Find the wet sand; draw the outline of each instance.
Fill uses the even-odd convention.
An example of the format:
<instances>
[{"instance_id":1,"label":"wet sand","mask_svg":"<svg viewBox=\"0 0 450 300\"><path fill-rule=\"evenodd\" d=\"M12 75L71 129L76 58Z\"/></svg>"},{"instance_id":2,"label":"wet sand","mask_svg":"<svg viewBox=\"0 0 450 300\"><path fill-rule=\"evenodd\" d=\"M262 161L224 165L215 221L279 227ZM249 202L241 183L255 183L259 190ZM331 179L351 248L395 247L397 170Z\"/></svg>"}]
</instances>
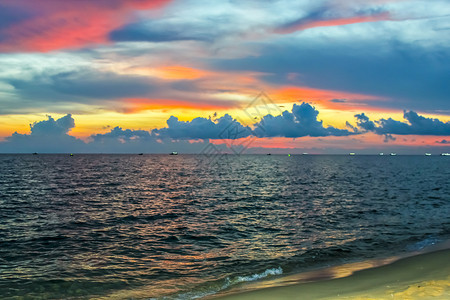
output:
<instances>
[{"instance_id":1,"label":"wet sand","mask_svg":"<svg viewBox=\"0 0 450 300\"><path fill-rule=\"evenodd\" d=\"M228 295L218 295L213 298L227 300L240 300L259 299L263 300L274 299L350 299L354 300L371 299L450 299L450 248L399 259L393 258L389 260L378 261L379 267L375 261L366 262L368 269L362 269L365 263L352 264L330 268L329 269L301 274L269 282L262 282L250 287L241 287L228 292ZM241 291L248 289L254 289L246 292ZM353 272L355 268L360 270ZM285 286L277 286L279 284Z\"/></svg>"}]
</instances>

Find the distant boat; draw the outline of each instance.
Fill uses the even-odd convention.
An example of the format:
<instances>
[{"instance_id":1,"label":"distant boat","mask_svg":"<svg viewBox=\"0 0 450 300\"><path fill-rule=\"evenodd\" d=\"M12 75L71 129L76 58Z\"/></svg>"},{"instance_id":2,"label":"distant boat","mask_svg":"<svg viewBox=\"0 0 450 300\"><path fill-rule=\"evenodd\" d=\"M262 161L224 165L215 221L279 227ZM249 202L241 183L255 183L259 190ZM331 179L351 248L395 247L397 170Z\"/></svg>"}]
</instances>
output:
<instances>
[{"instance_id":1,"label":"distant boat","mask_svg":"<svg viewBox=\"0 0 450 300\"><path fill-rule=\"evenodd\" d=\"M450 156L450 153L441 153L441 156Z\"/></svg>"},{"instance_id":2,"label":"distant boat","mask_svg":"<svg viewBox=\"0 0 450 300\"><path fill-rule=\"evenodd\" d=\"M349 153L350 156L354 156L356 154L352 152L353 153Z\"/></svg>"},{"instance_id":3,"label":"distant boat","mask_svg":"<svg viewBox=\"0 0 450 300\"><path fill-rule=\"evenodd\" d=\"M302 153L302 155L308 155L308 153Z\"/></svg>"},{"instance_id":4,"label":"distant boat","mask_svg":"<svg viewBox=\"0 0 450 300\"><path fill-rule=\"evenodd\" d=\"M381 152L381 153L378 154L381 156L383 156L385 154Z\"/></svg>"},{"instance_id":5,"label":"distant boat","mask_svg":"<svg viewBox=\"0 0 450 300\"><path fill-rule=\"evenodd\" d=\"M396 156L398 154L394 153L390 153L391 156Z\"/></svg>"},{"instance_id":6,"label":"distant boat","mask_svg":"<svg viewBox=\"0 0 450 300\"><path fill-rule=\"evenodd\" d=\"M35 152L33 153L31 154L33 155L37 155L39 154Z\"/></svg>"},{"instance_id":7,"label":"distant boat","mask_svg":"<svg viewBox=\"0 0 450 300\"><path fill-rule=\"evenodd\" d=\"M425 156L431 156L431 153L425 153Z\"/></svg>"},{"instance_id":8,"label":"distant boat","mask_svg":"<svg viewBox=\"0 0 450 300\"><path fill-rule=\"evenodd\" d=\"M170 155L178 155L178 152L174 151L175 152L171 152Z\"/></svg>"},{"instance_id":9,"label":"distant boat","mask_svg":"<svg viewBox=\"0 0 450 300\"><path fill-rule=\"evenodd\" d=\"M269 155L271 155L271 153L266 154Z\"/></svg>"},{"instance_id":10,"label":"distant boat","mask_svg":"<svg viewBox=\"0 0 450 300\"><path fill-rule=\"evenodd\" d=\"M143 155L143 153L139 153L138 155Z\"/></svg>"}]
</instances>

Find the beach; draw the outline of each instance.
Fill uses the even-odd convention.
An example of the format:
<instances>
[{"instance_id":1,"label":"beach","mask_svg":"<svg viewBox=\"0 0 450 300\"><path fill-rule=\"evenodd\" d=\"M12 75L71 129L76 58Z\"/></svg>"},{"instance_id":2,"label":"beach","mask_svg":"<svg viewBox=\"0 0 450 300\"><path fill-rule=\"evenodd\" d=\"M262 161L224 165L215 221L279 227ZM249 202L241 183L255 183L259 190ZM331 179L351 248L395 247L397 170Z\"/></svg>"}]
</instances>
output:
<instances>
[{"instance_id":1,"label":"beach","mask_svg":"<svg viewBox=\"0 0 450 300\"><path fill-rule=\"evenodd\" d=\"M299 275L283 280L289 286L281 286L264 288L265 283L260 283L260 289L256 285L246 288L256 288L256 290L218 297L214 299L231 300L241 300L260 299L264 300L275 299L350 299L354 300L371 299L450 299L450 249L445 249L399 259L385 265L357 271L347 277L309 282L293 283L296 277L301 281L307 281L308 275ZM350 264L330 269L335 272L340 270L344 273L349 271ZM326 274L327 269L321 272ZM313 275L314 271L308 274Z\"/></svg>"}]
</instances>

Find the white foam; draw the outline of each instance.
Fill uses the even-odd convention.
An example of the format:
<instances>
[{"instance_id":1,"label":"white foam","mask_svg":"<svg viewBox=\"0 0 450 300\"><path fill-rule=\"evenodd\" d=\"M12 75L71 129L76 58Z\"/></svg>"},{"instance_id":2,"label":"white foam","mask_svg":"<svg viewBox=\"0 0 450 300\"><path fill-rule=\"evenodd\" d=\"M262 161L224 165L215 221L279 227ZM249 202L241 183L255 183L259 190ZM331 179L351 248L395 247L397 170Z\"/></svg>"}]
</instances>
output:
<instances>
[{"instance_id":1,"label":"white foam","mask_svg":"<svg viewBox=\"0 0 450 300\"><path fill-rule=\"evenodd\" d=\"M246 276L239 276L234 279L226 278L225 281L221 287L212 287L206 290L200 291L194 291L183 293L170 297L163 297L159 299L170 299L179 300L196 299L203 298L217 293L230 287L235 284L243 282L249 282L261 279L269 276L280 275L284 273L281 267L277 267L279 268L274 268L268 269L261 273L254 274Z\"/></svg>"},{"instance_id":2,"label":"white foam","mask_svg":"<svg viewBox=\"0 0 450 300\"><path fill-rule=\"evenodd\" d=\"M247 276L241 276L237 277L235 282L237 283L240 282L246 282L253 281L267 277L267 276L280 275L284 272L283 271L281 267L276 268L268 269L261 273Z\"/></svg>"},{"instance_id":3,"label":"white foam","mask_svg":"<svg viewBox=\"0 0 450 300\"><path fill-rule=\"evenodd\" d=\"M428 247L432 246L440 242L440 240L436 238L432 237L430 237L425 239L408 246L407 247L406 249L409 251L419 251L423 250Z\"/></svg>"}]
</instances>

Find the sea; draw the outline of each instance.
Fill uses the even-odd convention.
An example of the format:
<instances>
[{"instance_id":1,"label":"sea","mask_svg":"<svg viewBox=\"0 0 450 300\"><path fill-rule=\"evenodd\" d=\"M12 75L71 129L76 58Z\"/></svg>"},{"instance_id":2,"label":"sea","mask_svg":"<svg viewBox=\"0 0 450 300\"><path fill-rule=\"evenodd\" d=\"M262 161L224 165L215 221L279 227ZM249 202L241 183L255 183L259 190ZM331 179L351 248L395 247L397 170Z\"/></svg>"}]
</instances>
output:
<instances>
[{"instance_id":1,"label":"sea","mask_svg":"<svg viewBox=\"0 0 450 300\"><path fill-rule=\"evenodd\" d=\"M274 279L337 265L414 253L432 245L447 241L450 237L450 156L315 155L234 155L210 156L203 155L69 154L2 154L0 158L0 299L197 299L212 297L248 283Z\"/></svg>"}]
</instances>

